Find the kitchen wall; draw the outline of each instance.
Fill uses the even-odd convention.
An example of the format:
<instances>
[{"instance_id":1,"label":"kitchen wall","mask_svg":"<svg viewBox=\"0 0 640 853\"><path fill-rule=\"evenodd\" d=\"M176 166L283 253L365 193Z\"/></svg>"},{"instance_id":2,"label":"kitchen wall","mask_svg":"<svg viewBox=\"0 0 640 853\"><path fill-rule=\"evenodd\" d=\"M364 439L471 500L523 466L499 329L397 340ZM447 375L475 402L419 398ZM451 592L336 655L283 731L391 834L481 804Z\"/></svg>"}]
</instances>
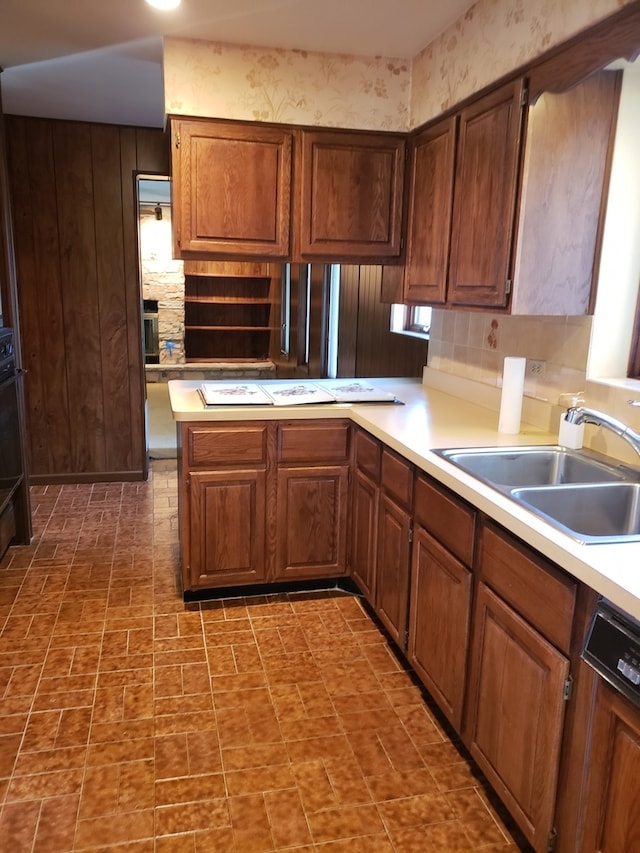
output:
<instances>
[{"instance_id":1,"label":"kitchen wall","mask_svg":"<svg viewBox=\"0 0 640 853\"><path fill-rule=\"evenodd\" d=\"M207 42L190 39L164 38L164 79L166 112L172 114L319 126L406 131L409 125L410 63L401 59L332 54L294 50L268 49Z\"/></svg>"}]
</instances>

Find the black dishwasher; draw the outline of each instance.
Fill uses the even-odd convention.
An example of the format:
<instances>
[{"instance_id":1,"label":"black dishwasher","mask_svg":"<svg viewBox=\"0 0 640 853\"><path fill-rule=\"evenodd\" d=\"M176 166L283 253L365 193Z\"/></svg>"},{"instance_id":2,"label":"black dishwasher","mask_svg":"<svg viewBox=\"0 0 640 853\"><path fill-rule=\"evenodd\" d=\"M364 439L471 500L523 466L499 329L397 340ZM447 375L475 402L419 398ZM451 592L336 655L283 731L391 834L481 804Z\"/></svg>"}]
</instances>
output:
<instances>
[{"instance_id":1,"label":"black dishwasher","mask_svg":"<svg viewBox=\"0 0 640 853\"><path fill-rule=\"evenodd\" d=\"M640 707L640 623L630 615L621 610L603 597L596 606L587 636L582 657L590 665L616 690L628 698L636 707Z\"/></svg>"}]
</instances>

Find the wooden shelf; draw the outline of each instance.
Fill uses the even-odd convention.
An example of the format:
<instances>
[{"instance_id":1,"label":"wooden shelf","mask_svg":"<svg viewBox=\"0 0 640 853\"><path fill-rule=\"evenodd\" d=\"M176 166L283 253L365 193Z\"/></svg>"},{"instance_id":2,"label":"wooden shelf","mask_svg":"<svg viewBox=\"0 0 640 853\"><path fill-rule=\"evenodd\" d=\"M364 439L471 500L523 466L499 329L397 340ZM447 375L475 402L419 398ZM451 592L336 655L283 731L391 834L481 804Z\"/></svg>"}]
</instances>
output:
<instances>
[{"instance_id":1,"label":"wooden shelf","mask_svg":"<svg viewBox=\"0 0 640 853\"><path fill-rule=\"evenodd\" d=\"M185 355L188 362L220 360L253 360L257 361L268 360L279 341L280 324L279 306L281 267L274 264L222 264L201 262L194 271L193 264L185 265Z\"/></svg>"},{"instance_id":2,"label":"wooden shelf","mask_svg":"<svg viewBox=\"0 0 640 853\"><path fill-rule=\"evenodd\" d=\"M223 304L270 305L272 300L268 297L261 298L251 297L214 296L185 296L185 302L207 304Z\"/></svg>"}]
</instances>

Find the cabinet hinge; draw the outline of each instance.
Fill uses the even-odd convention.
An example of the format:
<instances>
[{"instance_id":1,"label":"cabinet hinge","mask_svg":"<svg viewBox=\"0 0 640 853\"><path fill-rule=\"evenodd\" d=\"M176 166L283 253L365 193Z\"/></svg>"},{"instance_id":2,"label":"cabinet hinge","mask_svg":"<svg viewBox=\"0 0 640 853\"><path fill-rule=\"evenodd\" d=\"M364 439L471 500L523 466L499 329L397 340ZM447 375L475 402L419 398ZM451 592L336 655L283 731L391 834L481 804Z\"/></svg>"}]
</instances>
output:
<instances>
[{"instance_id":1,"label":"cabinet hinge","mask_svg":"<svg viewBox=\"0 0 640 853\"><path fill-rule=\"evenodd\" d=\"M570 675L565 681L563 687L563 700L567 701L571 699L573 691L573 680Z\"/></svg>"},{"instance_id":2,"label":"cabinet hinge","mask_svg":"<svg viewBox=\"0 0 640 853\"><path fill-rule=\"evenodd\" d=\"M547 853L554 853L556 847L557 839L557 830L553 826L549 834L547 845Z\"/></svg>"},{"instance_id":3,"label":"cabinet hinge","mask_svg":"<svg viewBox=\"0 0 640 853\"><path fill-rule=\"evenodd\" d=\"M179 149L181 145L181 139L179 131L175 136L175 149Z\"/></svg>"},{"instance_id":4,"label":"cabinet hinge","mask_svg":"<svg viewBox=\"0 0 640 853\"><path fill-rule=\"evenodd\" d=\"M528 105L529 101L529 92L528 88L524 87L521 93L520 102L520 106L524 107Z\"/></svg>"},{"instance_id":5,"label":"cabinet hinge","mask_svg":"<svg viewBox=\"0 0 640 853\"><path fill-rule=\"evenodd\" d=\"M512 283L512 279L506 279L505 288L505 294L508 295L511 293Z\"/></svg>"},{"instance_id":6,"label":"cabinet hinge","mask_svg":"<svg viewBox=\"0 0 640 853\"><path fill-rule=\"evenodd\" d=\"M403 631L402 642L402 646L405 651L408 647L409 634L408 630Z\"/></svg>"},{"instance_id":7,"label":"cabinet hinge","mask_svg":"<svg viewBox=\"0 0 640 853\"><path fill-rule=\"evenodd\" d=\"M413 525L411 524L408 529L408 542L411 543L413 542Z\"/></svg>"}]
</instances>

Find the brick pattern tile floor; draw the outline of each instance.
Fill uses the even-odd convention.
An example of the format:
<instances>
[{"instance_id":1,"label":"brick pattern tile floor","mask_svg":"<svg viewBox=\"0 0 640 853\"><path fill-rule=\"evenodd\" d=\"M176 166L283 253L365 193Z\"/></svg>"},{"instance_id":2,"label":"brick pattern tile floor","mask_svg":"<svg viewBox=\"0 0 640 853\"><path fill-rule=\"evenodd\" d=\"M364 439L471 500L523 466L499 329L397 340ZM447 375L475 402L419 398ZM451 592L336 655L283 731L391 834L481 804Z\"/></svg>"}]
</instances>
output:
<instances>
[{"instance_id":1,"label":"brick pattern tile floor","mask_svg":"<svg viewBox=\"0 0 640 853\"><path fill-rule=\"evenodd\" d=\"M10 548L0 563L0 844L9 853L65 853L69 851L129 851L137 853L260 853L268 851L339 853L510 851L525 849L473 765L456 744L357 597L338 591L217 600L184 605L178 578L177 487L175 461L154 461L148 482L33 487L33 544Z\"/></svg>"}]
</instances>

